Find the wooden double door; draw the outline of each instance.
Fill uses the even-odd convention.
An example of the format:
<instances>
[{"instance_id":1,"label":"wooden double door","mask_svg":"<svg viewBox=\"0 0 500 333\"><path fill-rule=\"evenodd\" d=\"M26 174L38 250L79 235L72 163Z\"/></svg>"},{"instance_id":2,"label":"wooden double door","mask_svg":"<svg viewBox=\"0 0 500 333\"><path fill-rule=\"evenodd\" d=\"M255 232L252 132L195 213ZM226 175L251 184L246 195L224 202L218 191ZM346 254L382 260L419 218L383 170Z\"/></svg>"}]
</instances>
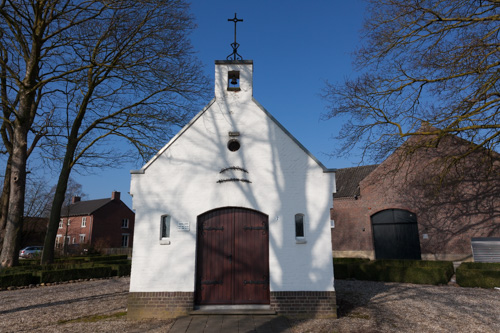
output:
<instances>
[{"instance_id":1,"label":"wooden double door","mask_svg":"<svg viewBox=\"0 0 500 333\"><path fill-rule=\"evenodd\" d=\"M247 209L230 207L210 211L198 217L197 244L196 303L200 305L235 304L269 304L269 245L268 216L259 212Z\"/></svg>"},{"instance_id":2,"label":"wooden double door","mask_svg":"<svg viewBox=\"0 0 500 333\"><path fill-rule=\"evenodd\" d=\"M417 219L415 214L405 210L395 209L388 209L374 214L371 218L373 232L375 255L376 259L404 259L421 260L421 255Z\"/></svg>"}]
</instances>

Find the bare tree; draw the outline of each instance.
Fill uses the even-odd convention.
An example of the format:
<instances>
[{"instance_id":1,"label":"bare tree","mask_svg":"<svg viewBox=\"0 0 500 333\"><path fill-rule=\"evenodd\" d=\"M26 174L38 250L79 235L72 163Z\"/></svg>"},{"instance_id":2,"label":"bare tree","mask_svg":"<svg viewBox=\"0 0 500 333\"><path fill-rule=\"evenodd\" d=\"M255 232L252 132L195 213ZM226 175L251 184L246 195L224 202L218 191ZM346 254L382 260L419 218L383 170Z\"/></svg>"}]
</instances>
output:
<instances>
[{"instance_id":1,"label":"bare tree","mask_svg":"<svg viewBox=\"0 0 500 333\"><path fill-rule=\"evenodd\" d=\"M363 158L378 160L386 157L411 136L419 136L427 139L414 141L417 145L406 145L410 153L421 147L436 147L443 137L452 134L471 142L468 150L448 161L452 163L480 149L497 150L500 142L500 92L499 88L500 66L500 2L496 0L368 0L368 15L365 23L362 46L356 51L354 62L360 74L357 78L346 80L342 83L328 83L323 94L328 103L329 111L324 115L327 119L338 117L345 121L338 137L344 142L339 152L347 152L356 147L362 148Z\"/></svg>"},{"instance_id":2,"label":"bare tree","mask_svg":"<svg viewBox=\"0 0 500 333\"><path fill-rule=\"evenodd\" d=\"M2 249L0 260L2 266L11 266L17 263L17 254L19 247L19 238L22 228L22 216L24 208L24 200L27 159L42 136L44 125L36 126L35 120L43 86L40 79L41 68L38 59L43 56L44 37L48 31L46 22L41 17L54 15L54 8L44 13L39 3L29 2L14 2L3 0L0 4L0 67L1 71L0 88L2 111L2 120L1 133L6 152L8 156L5 181L8 182L4 187L2 194L2 203L9 201L7 205L2 206L2 226L5 225ZM37 133L36 127L43 130Z\"/></svg>"},{"instance_id":3,"label":"bare tree","mask_svg":"<svg viewBox=\"0 0 500 333\"><path fill-rule=\"evenodd\" d=\"M25 52L18 59L19 68L10 68L14 89L19 97L19 105L15 110L13 129L12 177L7 228L1 259L2 266L16 265L16 237L20 224L19 219L24 198L26 161L26 145L30 129L33 133L46 132L44 144L61 160L61 170L53 201L50 221L42 261L52 262L55 236L70 172L78 164L91 163L97 165L118 155L112 137L128 141L145 157L155 145L153 140L162 138L172 124L183 121L207 86L198 64L192 57L192 50L186 36L193 27L187 4L180 0L114 1L39 0L25 3L4 0L0 13L8 24L3 27L10 35L6 38L12 54L16 48ZM29 120L16 123L17 119ZM101 157L100 162L91 159Z\"/></svg>"},{"instance_id":4,"label":"bare tree","mask_svg":"<svg viewBox=\"0 0 500 333\"><path fill-rule=\"evenodd\" d=\"M24 216L27 217L39 217L48 218L50 215L51 207L56 189L56 185L51 186L47 180L34 175L33 177L28 177L26 183L25 209ZM83 199L88 195L83 192L83 186L71 177L70 176L67 186L67 190L65 194L65 203L71 203L73 197L77 196Z\"/></svg>"}]
</instances>

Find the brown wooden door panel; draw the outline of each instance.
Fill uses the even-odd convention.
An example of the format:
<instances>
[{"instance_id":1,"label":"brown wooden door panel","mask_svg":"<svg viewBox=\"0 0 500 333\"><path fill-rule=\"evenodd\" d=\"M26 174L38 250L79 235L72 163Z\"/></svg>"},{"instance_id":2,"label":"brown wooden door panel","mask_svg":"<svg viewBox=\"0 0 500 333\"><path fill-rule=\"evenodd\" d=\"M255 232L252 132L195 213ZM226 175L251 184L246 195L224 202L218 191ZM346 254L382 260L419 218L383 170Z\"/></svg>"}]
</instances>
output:
<instances>
[{"instance_id":1,"label":"brown wooden door panel","mask_svg":"<svg viewBox=\"0 0 500 333\"><path fill-rule=\"evenodd\" d=\"M269 304L269 277L268 254L268 239L267 216L250 211L239 209L235 210L235 256L237 259L235 262L235 274L234 278L235 288L235 303L242 304Z\"/></svg>"},{"instance_id":2,"label":"brown wooden door panel","mask_svg":"<svg viewBox=\"0 0 500 333\"><path fill-rule=\"evenodd\" d=\"M239 208L225 208L206 213L198 217L198 238L196 296L196 304L269 304L268 219L266 215L255 211Z\"/></svg>"},{"instance_id":3,"label":"brown wooden door panel","mask_svg":"<svg viewBox=\"0 0 500 333\"><path fill-rule=\"evenodd\" d=\"M198 270L197 289L199 293L198 297L200 304L228 304L232 302L233 296L233 282L231 278L232 270L231 258L233 249L231 244L233 231L232 215L219 211L208 213L200 223L198 230L199 234L198 240L201 251L198 252Z\"/></svg>"}]
</instances>

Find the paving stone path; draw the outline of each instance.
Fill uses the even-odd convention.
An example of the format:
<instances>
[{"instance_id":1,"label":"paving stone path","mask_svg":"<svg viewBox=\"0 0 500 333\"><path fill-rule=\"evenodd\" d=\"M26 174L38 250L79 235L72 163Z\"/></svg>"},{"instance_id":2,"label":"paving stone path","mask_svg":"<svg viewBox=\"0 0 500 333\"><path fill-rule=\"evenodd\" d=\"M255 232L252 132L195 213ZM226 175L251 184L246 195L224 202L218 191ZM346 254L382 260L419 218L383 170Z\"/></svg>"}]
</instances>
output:
<instances>
[{"instance_id":1,"label":"paving stone path","mask_svg":"<svg viewBox=\"0 0 500 333\"><path fill-rule=\"evenodd\" d=\"M221 315L199 315L184 317L177 319L169 331L169 333L240 333L247 332L270 333L291 333L290 326L286 318L274 315Z\"/></svg>"}]
</instances>

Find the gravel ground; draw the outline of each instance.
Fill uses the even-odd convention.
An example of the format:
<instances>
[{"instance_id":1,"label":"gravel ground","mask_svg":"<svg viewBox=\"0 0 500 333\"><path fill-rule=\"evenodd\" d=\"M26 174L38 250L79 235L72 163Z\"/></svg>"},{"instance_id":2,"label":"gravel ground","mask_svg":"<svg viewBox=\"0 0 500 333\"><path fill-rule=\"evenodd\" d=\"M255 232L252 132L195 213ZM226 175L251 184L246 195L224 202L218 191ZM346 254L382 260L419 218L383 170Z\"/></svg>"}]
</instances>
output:
<instances>
[{"instance_id":1,"label":"gravel ground","mask_svg":"<svg viewBox=\"0 0 500 333\"><path fill-rule=\"evenodd\" d=\"M500 291L474 288L463 288L448 286L436 286L337 280L336 284L339 308L339 320L315 320L291 321L294 332L467 332L500 332ZM168 320L128 321L125 315L129 278L115 278L111 279L62 284L25 289L0 291L0 332L124 332L167 332L174 321Z\"/></svg>"}]
</instances>

